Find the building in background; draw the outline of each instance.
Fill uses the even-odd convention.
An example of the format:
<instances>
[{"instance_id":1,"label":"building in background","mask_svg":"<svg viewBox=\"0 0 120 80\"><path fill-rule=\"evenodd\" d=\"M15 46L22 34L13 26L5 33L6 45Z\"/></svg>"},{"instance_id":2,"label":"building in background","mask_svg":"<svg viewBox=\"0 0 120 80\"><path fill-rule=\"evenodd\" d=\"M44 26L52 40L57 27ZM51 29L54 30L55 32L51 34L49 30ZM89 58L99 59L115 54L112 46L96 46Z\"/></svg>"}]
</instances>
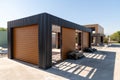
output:
<instances>
[{"instance_id":1,"label":"building in background","mask_svg":"<svg viewBox=\"0 0 120 80\"><path fill-rule=\"evenodd\" d=\"M92 29L92 41L91 41L93 46L102 45L103 45L104 35L105 37L104 33L104 29L101 25L97 24L87 24L89 25L84 25L87 27L91 29Z\"/></svg>"}]
</instances>

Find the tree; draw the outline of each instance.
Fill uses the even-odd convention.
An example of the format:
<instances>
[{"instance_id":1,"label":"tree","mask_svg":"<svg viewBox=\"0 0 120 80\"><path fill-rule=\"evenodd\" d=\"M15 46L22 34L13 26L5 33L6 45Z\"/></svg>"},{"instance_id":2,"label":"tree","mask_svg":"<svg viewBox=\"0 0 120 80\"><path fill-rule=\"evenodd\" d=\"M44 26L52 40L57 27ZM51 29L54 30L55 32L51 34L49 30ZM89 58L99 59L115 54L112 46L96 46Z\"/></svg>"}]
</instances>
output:
<instances>
[{"instance_id":1,"label":"tree","mask_svg":"<svg viewBox=\"0 0 120 80\"><path fill-rule=\"evenodd\" d=\"M120 44L120 31L118 31L114 33L110 36L111 40L116 41L118 41Z\"/></svg>"},{"instance_id":2,"label":"tree","mask_svg":"<svg viewBox=\"0 0 120 80\"><path fill-rule=\"evenodd\" d=\"M108 37L104 37L104 43L108 44Z\"/></svg>"},{"instance_id":3,"label":"tree","mask_svg":"<svg viewBox=\"0 0 120 80\"><path fill-rule=\"evenodd\" d=\"M1 26L0 31L6 31L8 29L4 28L2 28Z\"/></svg>"}]
</instances>

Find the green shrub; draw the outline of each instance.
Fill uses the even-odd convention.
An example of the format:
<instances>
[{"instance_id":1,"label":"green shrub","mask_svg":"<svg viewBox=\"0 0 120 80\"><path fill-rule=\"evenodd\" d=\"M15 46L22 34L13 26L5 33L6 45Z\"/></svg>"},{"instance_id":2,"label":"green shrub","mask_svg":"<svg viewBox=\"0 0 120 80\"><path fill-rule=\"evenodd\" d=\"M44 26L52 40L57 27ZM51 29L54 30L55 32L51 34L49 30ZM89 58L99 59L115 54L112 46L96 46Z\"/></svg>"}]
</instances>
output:
<instances>
[{"instance_id":1,"label":"green shrub","mask_svg":"<svg viewBox=\"0 0 120 80\"><path fill-rule=\"evenodd\" d=\"M117 42L120 43L120 40Z\"/></svg>"},{"instance_id":2,"label":"green shrub","mask_svg":"<svg viewBox=\"0 0 120 80\"><path fill-rule=\"evenodd\" d=\"M0 28L0 31L6 31L8 29L4 28Z\"/></svg>"},{"instance_id":3,"label":"green shrub","mask_svg":"<svg viewBox=\"0 0 120 80\"><path fill-rule=\"evenodd\" d=\"M106 36L104 39L104 43L108 43L108 38Z\"/></svg>"}]
</instances>

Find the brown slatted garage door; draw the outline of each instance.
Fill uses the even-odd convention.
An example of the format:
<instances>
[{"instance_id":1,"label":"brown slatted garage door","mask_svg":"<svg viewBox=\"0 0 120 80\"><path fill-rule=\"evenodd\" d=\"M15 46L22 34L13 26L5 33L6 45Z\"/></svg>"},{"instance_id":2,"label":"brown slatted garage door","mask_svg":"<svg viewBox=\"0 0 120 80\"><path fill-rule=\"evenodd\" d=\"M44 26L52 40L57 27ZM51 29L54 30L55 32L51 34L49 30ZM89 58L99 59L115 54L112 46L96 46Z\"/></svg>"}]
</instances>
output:
<instances>
[{"instance_id":1,"label":"brown slatted garage door","mask_svg":"<svg viewBox=\"0 0 120 80\"><path fill-rule=\"evenodd\" d=\"M63 60L67 59L67 53L74 50L75 48L75 30L74 29L66 28L62 27L62 58Z\"/></svg>"},{"instance_id":2,"label":"brown slatted garage door","mask_svg":"<svg viewBox=\"0 0 120 80\"><path fill-rule=\"evenodd\" d=\"M87 32L83 32L83 48L88 48L89 46L89 33Z\"/></svg>"},{"instance_id":3,"label":"brown slatted garage door","mask_svg":"<svg viewBox=\"0 0 120 80\"><path fill-rule=\"evenodd\" d=\"M27 62L34 64L38 64L38 25L33 25L29 26L25 26L16 28L13 29L13 42L14 40L13 44L14 48L13 47L13 52L14 56L12 56L16 59L17 59Z\"/></svg>"}]
</instances>

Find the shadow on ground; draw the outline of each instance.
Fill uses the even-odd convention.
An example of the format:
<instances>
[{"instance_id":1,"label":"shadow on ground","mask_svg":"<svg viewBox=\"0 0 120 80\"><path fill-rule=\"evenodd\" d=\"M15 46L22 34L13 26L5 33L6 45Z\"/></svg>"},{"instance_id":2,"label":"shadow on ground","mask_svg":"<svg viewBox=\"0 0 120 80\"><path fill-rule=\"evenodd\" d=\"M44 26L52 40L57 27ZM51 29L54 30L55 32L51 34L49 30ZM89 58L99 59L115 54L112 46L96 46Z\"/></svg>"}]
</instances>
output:
<instances>
[{"instance_id":1,"label":"shadow on ground","mask_svg":"<svg viewBox=\"0 0 120 80\"><path fill-rule=\"evenodd\" d=\"M120 47L120 44L112 44L108 47L116 47L116 48Z\"/></svg>"},{"instance_id":2,"label":"shadow on ground","mask_svg":"<svg viewBox=\"0 0 120 80\"><path fill-rule=\"evenodd\" d=\"M113 80L114 74L114 69L116 54L116 52L102 51L98 51L94 53L84 53L85 57L78 60L66 60L55 65L51 68L46 70L42 70L59 76L72 80ZM30 64L22 61L17 60L13 60L19 62L38 69L40 70L42 69L40 69L35 65Z\"/></svg>"},{"instance_id":3,"label":"shadow on ground","mask_svg":"<svg viewBox=\"0 0 120 80\"><path fill-rule=\"evenodd\" d=\"M66 78L72 80L113 80L114 72L114 67L116 54L115 52L101 51L97 51L99 52L91 53L85 53L83 54L87 57L77 60L65 60L65 61L58 64L47 70L45 71L52 73Z\"/></svg>"}]
</instances>

